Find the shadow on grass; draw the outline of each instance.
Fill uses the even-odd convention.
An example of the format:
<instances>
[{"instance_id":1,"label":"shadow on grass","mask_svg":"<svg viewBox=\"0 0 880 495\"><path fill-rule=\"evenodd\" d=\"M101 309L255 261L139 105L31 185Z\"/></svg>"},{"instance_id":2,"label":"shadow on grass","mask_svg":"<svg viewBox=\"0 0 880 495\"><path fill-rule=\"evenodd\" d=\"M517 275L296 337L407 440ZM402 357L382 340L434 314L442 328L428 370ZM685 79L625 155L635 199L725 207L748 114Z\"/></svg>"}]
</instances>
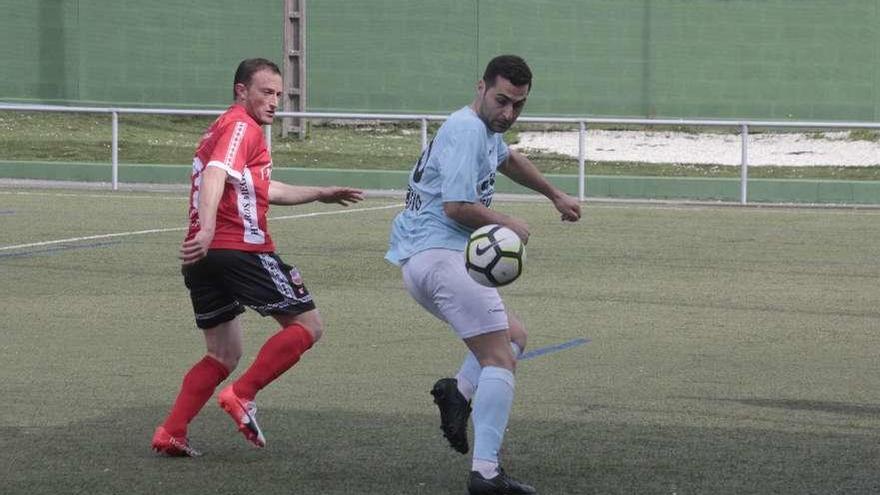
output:
<instances>
[{"instance_id":1,"label":"shadow on grass","mask_svg":"<svg viewBox=\"0 0 880 495\"><path fill-rule=\"evenodd\" d=\"M150 452L149 441L156 421L165 414L165 406L111 411L107 416L59 427L31 428L2 427L0 494L88 493L93 494L229 494L252 493L353 494L462 494L470 457L456 454L444 444L433 416L371 414L334 411L261 410L261 421L268 439L267 449L254 449L242 439L222 412L209 405L191 427L192 443L206 454L195 459L161 457ZM877 439L870 435L794 433L743 428L699 428L600 423L586 419L582 422L514 421L509 432L504 462L511 473L536 485L542 494L610 494L877 493L880 486Z\"/></svg>"},{"instance_id":2,"label":"shadow on grass","mask_svg":"<svg viewBox=\"0 0 880 495\"><path fill-rule=\"evenodd\" d=\"M808 411L814 411L841 414L851 416L874 417L880 417L880 405L850 403L826 401L798 400L770 399L730 399L732 401L746 405L758 407Z\"/></svg>"}]
</instances>

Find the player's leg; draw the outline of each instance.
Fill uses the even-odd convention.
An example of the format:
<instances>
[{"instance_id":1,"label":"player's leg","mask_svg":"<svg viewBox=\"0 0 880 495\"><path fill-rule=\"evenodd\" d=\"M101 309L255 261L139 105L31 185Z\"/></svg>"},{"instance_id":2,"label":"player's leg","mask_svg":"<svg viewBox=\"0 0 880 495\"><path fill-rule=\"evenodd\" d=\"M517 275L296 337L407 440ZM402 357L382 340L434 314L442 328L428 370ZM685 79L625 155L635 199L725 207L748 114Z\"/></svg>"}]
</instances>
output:
<instances>
[{"instance_id":1,"label":"player's leg","mask_svg":"<svg viewBox=\"0 0 880 495\"><path fill-rule=\"evenodd\" d=\"M220 405L236 422L238 428L250 442L259 447L265 446L265 438L256 420L256 406L254 400L257 393L297 363L302 355L321 337L323 326L319 313L296 268L286 264L274 254L262 254L232 253L236 260L226 279L236 293L236 298L265 316L272 316L281 325L281 329L264 343L253 362L239 379L222 390L218 398Z\"/></svg>"},{"instance_id":2,"label":"player's leg","mask_svg":"<svg viewBox=\"0 0 880 495\"><path fill-rule=\"evenodd\" d=\"M536 494L535 488L510 478L500 466L499 456L513 401L515 388L516 346L511 344L509 329L466 338L465 342L482 367L477 389L473 399L474 449L471 472L468 485L470 495L487 494Z\"/></svg>"},{"instance_id":3,"label":"player's leg","mask_svg":"<svg viewBox=\"0 0 880 495\"><path fill-rule=\"evenodd\" d=\"M208 329L204 330L207 352L203 358L192 366L184 376L178 395L165 421L155 431L152 446L155 451L173 456L195 456L199 455L189 444L187 437L188 425L212 396L216 388L229 374L234 368L241 354L241 326L238 316L232 320Z\"/></svg>"},{"instance_id":4,"label":"player's leg","mask_svg":"<svg viewBox=\"0 0 880 495\"><path fill-rule=\"evenodd\" d=\"M233 385L236 395L246 400L253 400L258 392L297 363L302 355L320 338L323 328L320 316L316 308L305 313L294 315L273 315L281 326L280 330L266 341L261 348L254 361L248 369Z\"/></svg>"},{"instance_id":5,"label":"player's leg","mask_svg":"<svg viewBox=\"0 0 880 495\"><path fill-rule=\"evenodd\" d=\"M511 343L511 329L521 344L524 344L525 331L518 319L513 319L516 328L512 329L508 314L497 290L479 285L468 276L458 253L443 255L433 268L431 296L437 309L475 356L481 368L472 402L474 431L474 453L469 486L470 493L534 493L534 489L507 476L499 466L499 454L514 397L516 358Z\"/></svg>"},{"instance_id":6,"label":"player's leg","mask_svg":"<svg viewBox=\"0 0 880 495\"><path fill-rule=\"evenodd\" d=\"M449 322L436 299L438 287L446 283L441 279L449 264L461 265L461 252L439 249L433 249L419 253L408 260L402 268L404 284L408 292L423 308L442 321ZM437 380L430 391L439 410L441 419L441 430L452 448L465 455L469 450L467 435L467 426L471 411L470 401L459 392L456 378L442 378Z\"/></svg>"},{"instance_id":7,"label":"player's leg","mask_svg":"<svg viewBox=\"0 0 880 495\"><path fill-rule=\"evenodd\" d=\"M165 421L155 431L152 443L153 450L172 456L193 456L198 454L190 445L186 437L188 425L210 398L216 388L235 367L242 352L242 331L238 315L245 309L223 290L213 255L210 251L207 257L198 263L183 270L185 284L189 289L197 326L202 330L206 345L206 355L186 372L176 399Z\"/></svg>"},{"instance_id":8,"label":"player's leg","mask_svg":"<svg viewBox=\"0 0 880 495\"><path fill-rule=\"evenodd\" d=\"M221 407L235 419L238 428L250 442L259 447L264 447L267 442L256 418L257 408L254 399L258 392L298 362L302 354L311 347L320 335L321 325L317 309L298 315L273 315L282 326L281 330L267 340L258 353L254 361L240 378L222 390L218 398Z\"/></svg>"},{"instance_id":9,"label":"player's leg","mask_svg":"<svg viewBox=\"0 0 880 495\"><path fill-rule=\"evenodd\" d=\"M241 340L242 332L239 317L204 330L207 354L185 374L179 393L165 421L156 430L153 440L153 447L156 451L175 456L191 456L198 455L189 445L186 435L189 424L212 396L216 388L229 374L235 367L241 355L242 344Z\"/></svg>"},{"instance_id":10,"label":"player's leg","mask_svg":"<svg viewBox=\"0 0 880 495\"><path fill-rule=\"evenodd\" d=\"M460 368L455 378L457 383L457 388L464 398L470 402L476 390L482 368L474 353L468 350ZM518 359L524 351L527 340L527 333L525 328L521 321L512 313L508 312L510 345L514 355Z\"/></svg>"},{"instance_id":11,"label":"player's leg","mask_svg":"<svg viewBox=\"0 0 880 495\"><path fill-rule=\"evenodd\" d=\"M427 310L450 325L459 337L463 339L475 356L481 369L473 402L473 416L475 433L473 470L469 482L469 490L473 493L534 493L534 489L509 478L498 466L498 454L512 403L515 383L513 377L516 361L510 343L509 322L506 310L497 290L479 285L467 275L459 252L439 249L424 251L409 259L403 267L404 282L410 294ZM441 427L453 448L464 454L468 451L466 435L467 421L470 405L458 389L455 379L440 379L432 391L441 414ZM518 327L514 332L521 344L525 344L525 333L518 319L514 319Z\"/></svg>"},{"instance_id":12,"label":"player's leg","mask_svg":"<svg viewBox=\"0 0 880 495\"><path fill-rule=\"evenodd\" d=\"M170 434L176 437L185 436L188 425L213 394L215 389L229 374L236 366L242 352L242 330L239 316L229 321L205 330L204 334L207 350L206 355L191 368L184 377L180 392L168 417L163 425Z\"/></svg>"},{"instance_id":13,"label":"player's leg","mask_svg":"<svg viewBox=\"0 0 880 495\"><path fill-rule=\"evenodd\" d=\"M235 367L241 354L241 326L239 318L235 318L204 331L207 354L184 375L182 384L170 412L153 436L153 450L170 455L199 455L189 445L186 435L189 424L202 409L214 393L214 389L224 380Z\"/></svg>"},{"instance_id":14,"label":"player's leg","mask_svg":"<svg viewBox=\"0 0 880 495\"><path fill-rule=\"evenodd\" d=\"M498 471L498 457L514 396L515 384L514 374L516 361L510 346L509 333L503 330L464 339L469 349L476 357L482 369L473 401L474 443L473 467L475 471L480 471L484 477L494 477Z\"/></svg>"}]
</instances>

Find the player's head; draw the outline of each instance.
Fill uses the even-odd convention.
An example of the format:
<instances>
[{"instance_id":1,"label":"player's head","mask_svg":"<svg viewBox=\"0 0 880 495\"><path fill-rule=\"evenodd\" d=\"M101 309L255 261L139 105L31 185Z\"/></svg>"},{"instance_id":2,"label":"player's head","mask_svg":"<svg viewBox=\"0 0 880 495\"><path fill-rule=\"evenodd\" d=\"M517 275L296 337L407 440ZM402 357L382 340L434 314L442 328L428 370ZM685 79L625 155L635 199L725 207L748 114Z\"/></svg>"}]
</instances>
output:
<instances>
[{"instance_id":1,"label":"player's head","mask_svg":"<svg viewBox=\"0 0 880 495\"><path fill-rule=\"evenodd\" d=\"M514 55L501 55L492 59L487 66L482 77L477 86L477 94L473 103L472 107L489 129L495 132L504 132L513 125L524 107L532 82L532 74L530 68L521 57Z\"/></svg>"},{"instance_id":2,"label":"player's head","mask_svg":"<svg viewBox=\"0 0 880 495\"><path fill-rule=\"evenodd\" d=\"M234 79L234 101L244 106L250 116L261 125L271 124L282 93L282 84L281 71L275 63L263 58L244 59L237 68Z\"/></svg>"}]
</instances>

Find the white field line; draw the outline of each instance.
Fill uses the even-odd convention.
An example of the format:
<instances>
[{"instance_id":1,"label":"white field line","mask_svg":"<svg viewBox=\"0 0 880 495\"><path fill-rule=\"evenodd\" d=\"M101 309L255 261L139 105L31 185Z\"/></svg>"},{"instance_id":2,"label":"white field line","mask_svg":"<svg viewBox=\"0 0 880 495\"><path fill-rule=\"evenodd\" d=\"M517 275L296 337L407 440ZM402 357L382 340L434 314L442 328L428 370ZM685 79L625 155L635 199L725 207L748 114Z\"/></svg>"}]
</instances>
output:
<instances>
[{"instance_id":1,"label":"white field line","mask_svg":"<svg viewBox=\"0 0 880 495\"><path fill-rule=\"evenodd\" d=\"M0 251L29 248L72 242L100 239L162 233L187 230L185 226L172 228L154 229L113 233L53 240L23 244L4 246L0 246ZM404 203L395 203L395 204L373 207L308 213L291 215L276 217L271 217L270 220L281 220L305 218L327 215L332 215L363 212L403 207Z\"/></svg>"},{"instance_id":2,"label":"white field line","mask_svg":"<svg viewBox=\"0 0 880 495\"><path fill-rule=\"evenodd\" d=\"M38 196L63 197L89 198L106 199L121 199L125 200L132 199L148 199L153 200L157 199L180 200L186 200L186 195L183 194L175 196L161 195L160 193L148 195L126 194L111 193L103 194L56 193L23 191L8 191L0 190L0 195Z\"/></svg>"}]
</instances>

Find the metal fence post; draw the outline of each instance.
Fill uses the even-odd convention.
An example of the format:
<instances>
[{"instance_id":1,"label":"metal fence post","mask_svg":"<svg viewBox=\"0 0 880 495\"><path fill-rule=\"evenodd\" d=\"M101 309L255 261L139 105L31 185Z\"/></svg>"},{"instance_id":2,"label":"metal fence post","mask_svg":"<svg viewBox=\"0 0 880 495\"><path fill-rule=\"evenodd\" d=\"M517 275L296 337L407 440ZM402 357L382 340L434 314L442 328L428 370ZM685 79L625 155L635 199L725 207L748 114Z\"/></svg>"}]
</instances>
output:
<instances>
[{"instance_id":1,"label":"metal fence post","mask_svg":"<svg viewBox=\"0 0 880 495\"><path fill-rule=\"evenodd\" d=\"M740 191L740 203L744 205L748 202L748 124L741 124L741 168Z\"/></svg>"},{"instance_id":2,"label":"metal fence post","mask_svg":"<svg viewBox=\"0 0 880 495\"><path fill-rule=\"evenodd\" d=\"M423 152L426 148L428 143L427 141L428 131L427 119L423 117L421 120L421 149Z\"/></svg>"},{"instance_id":3,"label":"metal fence post","mask_svg":"<svg viewBox=\"0 0 880 495\"><path fill-rule=\"evenodd\" d=\"M578 181L578 200L586 201L586 132L590 124L616 124L649 126L664 125L705 126L730 129L739 124L741 135L741 171L739 203L749 205L748 177L749 160L748 153L749 125L764 128L859 129L871 129L880 132L880 122L838 121L783 121L659 119L608 118L574 117L520 117L517 122L562 123L569 126L575 123L579 124ZM119 114L182 115L221 115L222 110L201 110L170 108L96 107L62 106L31 104L7 103L0 100L0 111L87 113L111 114L112 124L111 160L112 190L119 190ZM443 116L426 114L376 114L320 112L277 112L278 117L367 120L420 121L422 149L426 149L429 143L428 120L443 120ZM265 129L268 144L271 148L271 126Z\"/></svg>"},{"instance_id":4,"label":"metal fence post","mask_svg":"<svg viewBox=\"0 0 880 495\"><path fill-rule=\"evenodd\" d=\"M112 127L111 150L111 173L112 177L111 182L113 191L118 190L118 114L118 110L112 110Z\"/></svg>"},{"instance_id":5,"label":"metal fence post","mask_svg":"<svg viewBox=\"0 0 880 495\"><path fill-rule=\"evenodd\" d=\"M263 126L264 133L267 149L271 157L272 147L272 124L268 124Z\"/></svg>"},{"instance_id":6,"label":"metal fence post","mask_svg":"<svg viewBox=\"0 0 880 495\"><path fill-rule=\"evenodd\" d=\"M586 123L582 121L579 124L578 149L578 198L582 203L585 199L585 175L586 137Z\"/></svg>"}]
</instances>

